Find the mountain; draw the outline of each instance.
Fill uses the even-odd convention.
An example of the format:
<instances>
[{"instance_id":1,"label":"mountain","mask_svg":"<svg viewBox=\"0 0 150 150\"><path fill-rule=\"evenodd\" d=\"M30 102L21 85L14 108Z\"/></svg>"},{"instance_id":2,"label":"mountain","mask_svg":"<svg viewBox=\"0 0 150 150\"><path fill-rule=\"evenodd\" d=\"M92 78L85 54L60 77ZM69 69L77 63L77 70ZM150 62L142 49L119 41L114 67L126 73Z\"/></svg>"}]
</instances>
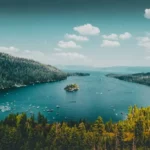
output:
<instances>
[{"instance_id":1,"label":"mountain","mask_svg":"<svg viewBox=\"0 0 150 150\"><path fill-rule=\"evenodd\" d=\"M141 73L139 72L144 73L150 72L150 66L115 66L113 67L100 68L100 71L104 72L119 73L124 73L129 74L127 73L131 74L136 73Z\"/></svg>"},{"instance_id":2,"label":"mountain","mask_svg":"<svg viewBox=\"0 0 150 150\"><path fill-rule=\"evenodd\" d=\"M95 67L91 66L87 66L77 65L57 65L57 69L58 67L59 69L71 72L72 70L72 72L79 71L83 71L81 72L88 71L96 71Z\"/></svg>"},{"instance_id":3,"label":"mountain","mask_svg":"<svg viewBox=\"0 0 150 150\"><path fill-rule=\"evenodd\" d=\"M150 66L121 66L105 67L99 67L89 66L85 66L79 65L81 66L71 65L58 65L57 67L62 70L69 71L83 71L81 72L88 71L99 71L109 73L132 73L130 74L135 73L143 72L142 73L150 72Z\"/></svg>"},{"instance_id":4,"label":"mountain","mask_svg":"<svg viewBox=\"0 0 150 150\"><path fill-rule=\"evenodd\" d=\"M29 60L27 59L14 57L10 55L2 53L0 53L0 89L5 89L9 88L16 87L33 84L37 83L52 82L62 80L67 78L67 74L54 67L50 65L45 65L40 63L33 60Z\"/></svg>"}]
</instances>

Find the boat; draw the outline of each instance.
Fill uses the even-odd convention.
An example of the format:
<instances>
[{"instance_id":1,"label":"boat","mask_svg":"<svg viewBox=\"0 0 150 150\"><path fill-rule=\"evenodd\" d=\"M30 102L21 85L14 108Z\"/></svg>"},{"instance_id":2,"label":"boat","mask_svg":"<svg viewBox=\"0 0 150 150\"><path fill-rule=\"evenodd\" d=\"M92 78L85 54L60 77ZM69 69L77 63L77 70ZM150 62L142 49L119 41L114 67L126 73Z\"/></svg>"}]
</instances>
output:
<instances>
[{"instance_id":1,"label":"boat","mask_svg":"<svg viewBox=\"0 0 150 150\"><path fill-rule=\"evenodd\" d=\"M60 106L58 105L56 105L56 108L60 108Z\"/></svg>"},{"instance_id":2,"label":"boat","mask_svg":"<svg viewBox=\"0 0 150 150\"><path fill-rule=\"evenodd\" d=\"M30 110L30 114L33 114L32 110L31 112Z\"/></svg>"},{"instance_id":3,"label":"boat","mask_svg":"<svg viewBox=\"0 0 150 150\"><path fill-rule=\"evenodd\" d=\"M0 106L1 113L2 112L10 111L12 109L8 106Z\"/></svg>"},{"instance_id":4,"label":"boat","mask_svg":"<svg viewBox=\"0 0 150 150\"><path fill-rule=\"evenodd\" d=\"M53 112L55 110L51 109L48 109L47 112Z\"/></svg>"},{"instance_id":5,"label":"boat","mask_svg":"<svg viewBox=\"0 0 150 150\"><path fill-rule=\"evenodd\" d=\"M125 113L121 112L121 116L122 115Z\"/></svg>"}]
</instances>

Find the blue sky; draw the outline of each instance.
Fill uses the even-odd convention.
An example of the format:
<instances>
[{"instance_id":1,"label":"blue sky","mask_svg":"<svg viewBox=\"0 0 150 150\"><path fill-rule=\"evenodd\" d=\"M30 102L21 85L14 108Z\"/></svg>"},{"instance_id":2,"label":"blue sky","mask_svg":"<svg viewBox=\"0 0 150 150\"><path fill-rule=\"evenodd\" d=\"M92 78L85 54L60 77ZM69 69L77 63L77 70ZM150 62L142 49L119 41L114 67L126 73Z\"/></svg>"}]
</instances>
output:
<instances>
[{"instance_id":1,"label":"blue sky","mask_svg":"<svg viewBox=\"0 0 150 150\"><path fill-rule=\"evenodd\" d=\"M54 65L82 65L102 67L111 66L150 66L150 1L148 0L140 1L142 0L125 0L127 1L119 0L79 0L74 1L72 0L50 0L52 1L44 0L43 1L37 0L38 1L32 0L28 1L22 0L14 0L13 2L9 0L0 0L0 52L8 53L15 56L29 58L37 60L43 63Z\"/></svg>"}]
</instances>

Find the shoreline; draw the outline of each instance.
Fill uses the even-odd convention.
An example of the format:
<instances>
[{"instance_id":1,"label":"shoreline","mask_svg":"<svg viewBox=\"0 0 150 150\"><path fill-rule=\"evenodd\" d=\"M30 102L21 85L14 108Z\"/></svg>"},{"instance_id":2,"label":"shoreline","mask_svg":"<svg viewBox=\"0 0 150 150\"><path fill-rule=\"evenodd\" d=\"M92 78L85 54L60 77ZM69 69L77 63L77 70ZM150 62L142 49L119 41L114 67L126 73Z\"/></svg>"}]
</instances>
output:
<instances>
[{"instance_id":1,"label":"shoreline","mask_svg":"<svg viewBox=\"0 0 150 150\"><path fill-rule=\"evenodd\" d=\"M23 84L16 84L12 86L7 88L2 88L4 89L0 88L0 92L1 91L13 89L20 88L33 85L33 86L37 84L51 83L58 82L65 80L69 77L73 77L76 76L81 77L90 76L90 73L80 73L76 72L74 73L65 73L67 74L65 78L60 79L62 80L57 80L45 81L41 82L37 81L32 83L26 84L21 85Z\"/></svg>"},{"instance_id":2,"label":"shoreline","mask_svg":"<svg viewBox=\"0 0 150 150\"><path fill-rule=\"evenodd\" d=\"M67 79L66 77L65 79L59 80L56 81L56 80L44 82L37 82L24 85L20 85L18 84L20 86L16 86L17 84L13 86L12 87L0 89L0 93L1 91L5 91L13 89L21 88L29 86L35 86L33 85L43 84L50 83L59 82Z\"/></svg>"},{"instance_id":3,"label":"shoreline","mask_svg":"<svg viewBox=\"0 0 150 150\"><path fill-rule=\"evenodd\" d=\"M150 87L150 80L147 79L150 79L150 75L146 75L150 73L139 73L137 74L125 74L127 75L123 74L107 74L106 77L114 78L125 82L134 83L141 85L143 85L149 87Z\"/></svg>"}]
</instances>

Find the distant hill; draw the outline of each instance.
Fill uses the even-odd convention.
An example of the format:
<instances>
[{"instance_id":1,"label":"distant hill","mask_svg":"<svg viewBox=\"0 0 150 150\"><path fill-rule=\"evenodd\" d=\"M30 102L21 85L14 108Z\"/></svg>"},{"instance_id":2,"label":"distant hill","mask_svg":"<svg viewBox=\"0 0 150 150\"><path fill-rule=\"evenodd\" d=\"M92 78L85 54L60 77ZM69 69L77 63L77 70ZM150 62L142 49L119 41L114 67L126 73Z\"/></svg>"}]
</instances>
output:
<instances>
[{"instance_id":1,"label":"distant hill","mask_svg":"<svg viewBox=\"0 0 150 150\"><path fill-rule=\"evenodd\" d=\"M46 82L50 82L62 80L67 78L67 74L54 67L50 65L45 65L35 61L22 58L13 57L13 56L7 54L1 53L0 54L0 89L5 89L9 88L22 86L32 84Z\"/></svg>"},{"instance_id":2,"label":"distant hill","mask_svg":"<svg viewBox=\"0 0 150 150\"><path fill-rule=\"evenodd\" d=\"M127 74L130 73L128 74L137 73L145 73L150 72L150 66L116 66L112 67L100 68L100 71L112 73L123 73Z\"/></svg>"},{"instance_id":3,"label":"distant hill","mask_svg":"<svg viewBox=\"0 0 150 150\"><path fill-rule=\"evenodd\" d=\"M81 72L87 71L91 71L95 70L95 68L91 66L87 66L77 65L57 65L57 69L58 68L62 70L65 70L66 72L69 71L76 72L77 71L81 71L79 72L83 71Z\"/></svg>"},{"instance_id":4,"label":"distant hill","mask_svg":"<svg viewBox=\"0 0 150 150\"><path fill-rule=\"evenodd\" d=\"M124 74L126 75L120 74L109 74L105 75L108 77L112 77L120 80L131 82L137 83L145 85L150 86L150 73L138 73L134 74Z\"/></svg>"},{"instance_id":5,"label":"distant hill","mask_svg":"<svg viewBox=\"0 0 150 150\"><path fill-rule=\"evenodd\" d=\"M105 67L101 67L83 66L67 65L61 66L63 65L58 65L57 67L63 70L70 71L83 71L81 72L86 71L86 72L89 71L97 71L112 73L137 73L141 72L143 73L150 72L150 66L121 66Z\"/></svg>"}]
</instances>

